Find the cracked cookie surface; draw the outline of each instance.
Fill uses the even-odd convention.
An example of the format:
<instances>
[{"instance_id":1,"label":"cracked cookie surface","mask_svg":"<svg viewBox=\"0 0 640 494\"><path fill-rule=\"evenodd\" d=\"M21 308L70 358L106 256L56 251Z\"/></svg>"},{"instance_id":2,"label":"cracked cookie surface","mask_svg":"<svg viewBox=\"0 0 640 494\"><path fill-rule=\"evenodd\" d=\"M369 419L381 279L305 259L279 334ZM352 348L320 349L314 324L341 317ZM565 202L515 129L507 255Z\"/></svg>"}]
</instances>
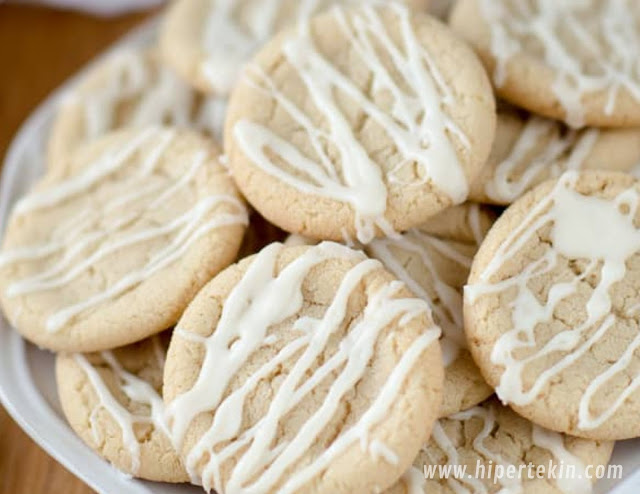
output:
<instances>
[{"instance_id":1,"label":"cracked cookie surface","mask_svg":"<svg viewBox=\"0 0 640 494\"><path fill-rule=\"evenodd\" d=\"M326 242L310 247L287 247L276 243L226 269L202 289L177 325L166 362L164 394L171 432L192 479L222 494L240 493L252 490L268 493L328 493L369 492L390 486L410 464L440 411L443 373L437 326L432 322L427 304L414 296L375 260L339 244Z\"/></svg>"},{"instance_id":2,"label":"cracked cookie surface","mask_svg":"<svg viewBox=\"0 0 640 494\"><path fill-rule=\"evenodd\" d=\"M421 225L430 217L450 206L465 201L470 181L477 175L489 152L495 126L495 103L486 74L474 54L448 28L435 19L392 3L388 8L363 5L354 9L335 8L278 35L254 57L232 95L225 130L225 147L234 176L244 195L265 218L287 231L315 238L337 240L356 239L365 244L375 237Z\"/></svg>"},{"instance_id":3,"label":"cracked cookie surface","mask_svg":"<svg viewBox=\"0 0 640 494\"><path fill-rule=\"evenodd\" d=\"M640 51L637 39L637 27L640 20L640 4L634 1L610 2L587 0L576 2L533 0L523 2L516 0L459 0L454 6L449 22L453 29L473 46L491 74L498 95L511 103L540 115L563 121L572 127L640 127Z\"/></svg>"},{"instance_id":4,"label":"cracked cookie surface","mask_svg":"<svg viewBox=\"0 0 640 494\"><path fill-rule=\"evenodd\" d=\"M597 170L626 172L640 177L640 132L637 128L625 129L609 129L587 128L579 130L570 129L561 122L509 108L498 109L496 136L489 159L472 185L469 196L470 200L488 204L508 205L540 183L557 177L567 170Z\"/></svg>"},{"instance_id":5,"label":"cracked cookie surface","mask_svg":"<svg viewBox=\"0 0 640 494\"><path fill-rule=\"evenodd\" d=\"M163 370L170 334L163 333L137 343L110 351L87 354L59 354L56 358L56 378L58 385L58 393L64 413L70 425L83 441L121 471L139 478L161 482L186 482L188 478L180 460L170 441L164 417L164 405L161 395Z\"/></svg>"},{"instance_id":6,"label":"cracked cookie surface","mask_svg":"<svg viewBox=\"0 0 640 494\"><path fill-rule=\"evenodd\" d=\"M475 258L465 293L465 326L472 354L488 383L495 387L499 397L521 415L544 427L578 436L599 439L620 439L640 436L640 424L634 419L640 411L640 218L640 183L626 174L599 172L566 172L556 181L546 182L525 195L508 208L490 231Z\"/></svg>"},{"instance_id":7,"label":"cracked cookie surface","mask_svg":"<svg viewBox=\"0 0 640 494\"><path fill-rule=\"evenodd\" d=\"M247 221L246 209L228 173L218 162L218 153L212 141L194 132L167 128L115 132L78 150L63 167L51 170L13 207L0 254L0 299L6 316L23 336L42 347L58 351L96 351L125 345L172 327L200 287L235 259Z\"/></svg>"},{"instance_id":8,"label":"cracked cookie surface","mask_svg":"<svg viewBox=\"0 0 640 494\"><path fill-rule=\"evenodd\" d=\"M547 430L533 424L519 416L495 399L491 399L481 405L439 420L436 424L431 438L423 447L412 467L394 487L384 494L449 494L463 492L484 492L494 494L505 490L525 494L556 494L572 492L591 492L591 485L595 480L596 468L607 465L613 449L613 442L580 439ZM440 476L440 470L434 470L430 478L425 479L425 469L439 465L444 467L458 465L466 468L465 475ZM536 471L541 466L545 478L537 478ZM495 468L504 468L503 475L498 477ZM516 474L509 477L506 469L510 469ZM587 479L589 474L594 480ZM570 467L574 473L568 473Z\"/></svg>"}]
</instances>

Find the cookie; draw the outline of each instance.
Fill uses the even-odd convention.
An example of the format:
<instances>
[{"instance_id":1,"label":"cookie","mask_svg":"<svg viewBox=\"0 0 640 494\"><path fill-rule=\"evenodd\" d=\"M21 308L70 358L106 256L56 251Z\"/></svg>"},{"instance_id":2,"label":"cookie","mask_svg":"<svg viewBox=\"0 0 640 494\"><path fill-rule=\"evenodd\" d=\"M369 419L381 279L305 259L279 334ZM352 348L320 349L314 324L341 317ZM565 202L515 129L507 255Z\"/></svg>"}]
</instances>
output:
<instances>
[{"instance_id":1,"label":"cookie","mask_svg":"<svg viewBox=\"0 0 640 494\"><path fill-rule=\"evenodd\" d=\"M605 2L598 0L588 0L576 2L533 0L523 3L516 0L458 0L450 17L450 25L474 47L492 75L498 95L516 105L538 114L563 121L573 127L593 126L598 127L640 127L640 47L637 41L637 25L640 21L640 2Z\"/></svg>"},{"instance_id":2,"label":"cookie","mask_svg":"<svg viewBox=\"0 0 640 494\"><path fill-rule=\"evenodd\" d=\"M39 346L56 351L83 352L97 351L125 345L159 332L175 324L190 300L209 279L235 259L247 221L246 210L228 172L217 163L218 154L211 141L193 132L163 128L114 132L79 149L64 167L51 171L13 208L0 255L0 298L5 314L20 333Z\"/></svg>"},{"instance_id":3,"label":"cookie","mask_svg":"<svg viewBox=\"0 0 640 494\"><path fill-rule=\"evenodd\" d=\"M474 243L465 243L437 238L417 228L409 231L396 238L376 239L365 248L365 252L371 257L380 260L387 269L405 283L415 295L428 302L432 310L434 321L442 330L441 344L445 369L443 400L440 416L446 416L473 406L483 401L493 393L493 389L486 384L470 355L463 327L462 290L467 280L472 261L478 246Z\"/></svg>"},{"instance_id":4,"label":"cookie","mask_svg":"<svg viewBox=\"0 0 640 494\"><path fill-rule=\"evenodd\" d=\"M484 237L495 221L498 215L497 211L489 207L470 202L464 204L448 208L429 219L428 221L419 227L422 231L431 235L445 239L474 244L479 246Z\"/></svg>"},{"instance_id":5,"label":"cookie","mask_svg":"<svg viewBox=\"0 0 640 494\"><path fill-rule=\"evenodd\" d=\"M171 443L164 415L164 405L161 394L164 363L170 335L162 334L116 350L89 354L59 354L56 358L56 376L60 401L65 415L70 425L83 441L121 471L139 478L163 482L186 482L188 478L180 460Z\"/></svg>"},{"instance_id":6,"label":"cookie","mask_svg":"<svg viewBox=\"0 0 640 494\"><path fill-rule=\"evenodd\" d=\"M48 162L50 167L59 166L71 152L84 143L97 138L113 130L125 127L141 127L166 124L181 127L194 127L207 132L211 135L220 137L227 102L218 98L204 98L198 95L185 83L180 80L172 71L161 65L156 51L148 49L121 49L93 69L63 98L53 123L48 144Z\"/></svg>"},{"instance_id":7,"label":"cookie","mask_svg":"<svg viewBox=\"0 0 640 494\"><path fill-rule=\"evenodd\" d=\"M503 205L510 204L530 189L546 180L557 177L566 170L592 169L628 172L634 172L640 162L640 129L603 129L591 128L574 131L560 122L511 109L499 109L496 136L491 154L485 166L471 188L470 199L479 202Z\"/></svg>"},{"instance_id":8,"label":"cookie","mask_svg":"<svg viewBox=\"0 0 640 494\"><path fill-rule=\"evenodd\" d=\"M426 302L417 299L376 261L342 245L327 242L311 247L285 247L277 242L226 270L206 285L186 310L177 327L169 349L164 380L164 394L171 433L193 481L222 494L238 492L335 494L379 491L391 485L411 463L436 418L441 404L443 369L438 341L439 330L432 322Z\"/></svg>"},{"instance_id":9,"label":"cookie","mask_svg":"<svg viewBox=\"0 0 640 494\"><path fill-rule=\"evenodd\" d=\"M161 31L159 43L166 62L198 89L208 94L228 95L239 78L242 67L262 45L281 30L337 4L355 4L363 0L177 0L169 9ZM409 5L425 11L428 0L406 0Z\"/></svg>"},{"instance_id":10,"label":"cookie","mask_svg":"<svg viewBox=\"0 0 640 494\"><path fill-rule=\"evenodd\" d=\"M640 183L629 175L610 172L566 172L556 181L546 182L525 195L508 208L491 229L474 260L465 295L465 326L471 351L487 382L493 386L501 400L523 416L544 427L582 437L598 439L619 439L640 436L640 322L640 209Z\"/></svg>"},{"instance_id":11,"label":"cookie","mask_svg":"<svg viewBox=\"0 0 640 494\"><path fill-rule=\"evenodd\" d=\"M384 494L461 493L515 492L527 494L590 493L598 471L604 471L613 450L613 442L587 440L566 436L532 424L493 399L479 406L438 421L434 427L432 436L401 480ZM447 478L440 469L449 468L452 473Z\"/></svg>"},{"instance_id":12,"label":"cookie","mask_svg":"<svg viewBox=\"0 0 640 494\"><path fill-rule=\"evenodd\" d=\"M466 199L469 183L477 175L489 154L495 124L494 101L488 80L477 58L448 28L433 18L393 3L383 7L362 6L354 9L335 8L277 36L258 53L246 70L246 77L232 93L225 129L225 146L230 168L243 194L264 217L286 231L320 239L369 243L373 238L418 226L440 211Z\"/></svg>"}]
</instances>

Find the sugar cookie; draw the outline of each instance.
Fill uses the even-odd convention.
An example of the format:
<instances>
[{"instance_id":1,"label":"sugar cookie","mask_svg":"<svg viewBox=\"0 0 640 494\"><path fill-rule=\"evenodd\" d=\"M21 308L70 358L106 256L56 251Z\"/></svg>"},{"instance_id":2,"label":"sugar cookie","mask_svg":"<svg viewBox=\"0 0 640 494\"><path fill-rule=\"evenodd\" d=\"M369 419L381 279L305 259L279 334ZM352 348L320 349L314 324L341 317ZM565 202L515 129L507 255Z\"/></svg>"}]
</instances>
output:
<instances>
[{"instance_id":1,"label":"sugar cookie","mask_svg":"<svg viewBox=\"0 0 640 494\"><path fill-rule=\"evenodd\" d=\"M541 115L564 121L572 127L594 126L599 127L619 126L632 127L640 126L640 45L637 34L637 27L640 22L640 3L632 0L611 1L591 0L574 1L532 0L525 2L517 0L458 0L450 17L451 27L472 44L492 74L498 95L516 105Z\"/></svg>"},{"instance_id":2,"label":"sugar cookie","mask_svg":"<svg viewBox=\"0 0 640 494\"><path fill-rule=\"evenodd\" d=\"M141 127L166 124L181 127L196 127L220 139L227 102L219 98L204 98L198 95L167 68L161 65L156 50L127 48L116 52L94 68L63 98L52 126L48 144L48 162L50 167L58 166L80 145L116 129L124 127Z\"/></svg>"},{"instance_id":3,"label":"sugar cookie","mask_svg":"<svg viewBox=\"0 0 640 494\"><path fill-rule=\"evenodd\" d=\"M56 361L56 374L59 396L65 416L76 433L93 449L119 469L136 477L163 482L186 482L188 478L180 460L171 443L164 415L164 403L160 395L166 351L170 335L162 334L125 347L93 354L58 354Z\"/></svg>"},{"instance_id":4,"label":"sugar cookie","mask_svg":"<svg viewBox=\"0 0 640 494\"><path fill-rule=\"evenodd\" d=\"M242 67L262 45L281 30L337 4L355 4L365 1L376 2L376 0L178 0L169 8L160 36L160 46L166 62L201 91L222 95L228 95L240 76ZM429 0L405 0L407 4L417 9L425 10Z\"/></svg>"},{"instance_id":5,"label":"sugar cookie","mask_svg":"<svg viewBox=\"0 0 640 494\"><path fill-rule=\"evenodd\" d=\"M165 128L115 132L79 149L63 168L51 171L13 208L0 255L0 301L9 320L29 340L48 349L70 351L96 351L125 345L159 332L175 324L189 301L211 277L235 259L247 221L246 210L228 173L217 162L218 155L210 141L195 133Z\"/></svg>"},{"instance_id":6,"label":"sugar cookie","mask_svg":"<svg viewBox=\"0 0 640 494\"><path fill-rule=\"evenodd\" d=\"M171 433L193 480L221 494L253 492L287 494L373 492L388 487L408 468L435 420L441 404L443 370L438 339L440 331L431 320L427 303L414 297L375 260L339 244L325 242L313 247L285 247L277 242L222 272L201 290L179 322L168 352L164 390Z\"/></svg>"},{"instance_id":7,"label":"sugar cookie","mask_svg":"<svg viewBox=\"0 0 640 494\"><path fill-rule=\"evenodd\" d=\"M391 2L387 7L362 6L356 9L336 8L278 36L262 49L246 70L247 78L238 85L231 98L225 130L225 146L231 170L243 194L264 217L285 230L315 238L369 243L373 238L418 226L440 211L467 198L468 184L476 176L489 154L495 124L494 99L485 72L468 47L436 19Z\"/></svg>"},{"instance_id":8,"label":"sugar cookie","mask_svg":"<svg viewBox=\"0 0 640 494\"><path fill-rule=\"evenodd\" d=\"M511 203L530 189L548 179L555 178L567 170L591 169L628 172L640 175L640 129L602 129L590 128L572 131L560 122L510 109L500 109L498 113L496 136L490 157L470 189L470 199L479 202L506 205Z\"/></svg>"},{"instance_id":9,"label":"sugar cookie","mask_svg":"<svg viewBox=\"0 0 640 494\"><path fill-rule=\"evenodd\" d=\"M613 442L601 442L569 437L532 424L493 399L479 406L438 421L434 427L431 439L423 448L412 466L398 483L384 494L439 494L513 492L524 494L586 494L591 492L598 469L607 465L613 449ZM452 474L446 479L436 467L451 468ZM462 467L466 470L464 475L459 474ZM458 475L453 474L454 468L458 469Z\"/></svg>"},{"instance_id":10,"label":"sugar cookie","mask_svg":"<svg viewBox=\"0 0 640 494\"><path fill-rule=\"evenodd\" d=\"M566 172L558 180L542 184L515 202L498 220L488 234L475 258L465 295L465 326L471 351L486 380L494 387L501 400L523 416L544 427L578 436L599 439L620 439L640 436L640 304L640 183L628 175L609 172Z\"/></svg>"}]
</instances>

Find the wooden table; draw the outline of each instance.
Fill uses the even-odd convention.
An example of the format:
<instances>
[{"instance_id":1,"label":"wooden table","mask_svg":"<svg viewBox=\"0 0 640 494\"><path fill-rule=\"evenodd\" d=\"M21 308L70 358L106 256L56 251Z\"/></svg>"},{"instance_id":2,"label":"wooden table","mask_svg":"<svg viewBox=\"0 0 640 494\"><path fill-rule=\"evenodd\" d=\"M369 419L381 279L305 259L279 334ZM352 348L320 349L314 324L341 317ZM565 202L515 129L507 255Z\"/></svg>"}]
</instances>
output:
<instances>
[{"instance_id":1,"label":"wooden table","mask_svg":"<svg viewBox=\"0 0 640 494\"><path fill-rule=\"evenodd\" d=\"M147 14L137 14L108 19L98 19L83 15L34 7L0 5L0 156L4 156L9 142L21 123L42 99L93 56L142 20ZM0 406L0 494L85 494L93 492L49 456L24 434Z\"/></svg>"}]
</instances>

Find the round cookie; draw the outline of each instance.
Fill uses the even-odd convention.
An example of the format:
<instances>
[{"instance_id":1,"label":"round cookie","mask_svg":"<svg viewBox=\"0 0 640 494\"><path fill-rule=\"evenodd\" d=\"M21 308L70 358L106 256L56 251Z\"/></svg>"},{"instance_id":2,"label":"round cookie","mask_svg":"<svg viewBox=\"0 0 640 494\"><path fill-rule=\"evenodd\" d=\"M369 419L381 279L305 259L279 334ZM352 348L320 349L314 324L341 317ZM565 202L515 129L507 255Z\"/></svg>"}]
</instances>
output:
<instances>
[{"instance_id":1,"label":"round cookie","mask_svg":"<svg viewBox=\"0 0 640 494\"><path fill-rule=\"evenodd\" d=\"M525 195L508 208L489 232L474 260L468 284L465 288L465 327L473 356L488 383L494 387L501 400L523 416L544 427L578 436L599 439L620 439L640 436L640 317L640 209L640 183L629 175L610 172L566 172L556 181L546 182Z\"/></svg>"},{"instance_id":2,"label":"round cookie","mask_svg":"<svg viewBox=\"0 0 640 494\"><path fill-rule=\"evenodd\" d=\"M160 35L159 43L166 62L198 89L206 93L225 95L230 93L240 76L242 67L270 38L283 29L337 4L355 4L362 1L374 2L377 0L178 0L169 8ZM429 0L405 0L407 4L418 9L425 10Z\"/></svg>"},{"instance_id":3,"label":"round cookie","mask_svg":"<svg viewBox=\"0 0 640 494\"><path fill-rule=\"evenodd\" d=\"M193 481L222 494L236 492L339 494L353 492L375 492L390 486L410 465L437 416L441 404L443 371L437 329L430 318L428 304L414 297L375 260L339 244L325 242L313 247L285 247L277 242L222 272L202 289L181 318L170 346L165 369L164 394L171 433Z\"/></svg>"},{"instance_id":4,"label":"round cookie","mask_svg":"<svg viewBox=\"0 0 640 494\"><path fill-rule=\"evenodd\" d=\"M163 482L187 482L188 478L181 461L171 443L167 426L164 417L164 403L160 395L165 357L170 335L165 333L125 347L93 354L59 354L56 358L56 376L60 401L65 415L73 430L92 448L121 471L139 478Z\"/></svg>"},{"instance_id":5,"label":"round cookie","mask_svg":"<svg viewBox=\"0 0 640 494\"><path fill-rule=\"evenodd\" d=\"M525 494L590 493L596 480L596 472L606 467L613 449L613 442L587 440L563 435L532 424L492 398L481 405L438 421L434 427L432 435L415 460L413 465L391 489L384 494L438 494L515 492ZM447 477L442 476L438 468L465 469L466 475L452 474ZM540 479L536 472L540 468Z\"/></svg>"},{"instance_id":6,"label":"round cookie","mask_svg":"<svg viewBox=\"0 0 640 494\"><path fill-rule=\"evenodd\" d=\"M495 221L498 215L494 209L476 203L466 202L466 203L448 208L432 217L418 228L424 232L437 237L471 244L480 245L484 237Z\"/></svg>"},{"instance_id":7,"label":"round cookie","mask_svg":"<svg viewBox=\"0 0 640 494\"><path fill-rule=\"evenodd\" d=\"M632 127L640 126L640 49L637 39L637 26L640 21L640 2L617 3L598 0L588 0L576 2L533 0L525 4L516 0L458 0L450 17L450 25L474 47L492 75L498 95L516 105L541 115L564 121L572 127L592 126L599 127L619 126Z\"/></svg>"},{"instance_id":8,"label":"round cookie","mask_svg":"<svg viewBox=\"0 0 640 494\"><path fill-rule=\"evenodd\" d=\"M472 186L469 196L472 201L504 205L510 204L527 191L548 179L555 178L565 171L590 169L629 172L634 172L640 162L640 129L599 129L595 128L572 130L560 122L511 109L499 109L496 136L490 157Z\"/></svg>"},{"instance_id":9,"label":"round cookie","mask_svg":"<svg viewBox=\"0 0 640 494\"><path fill-rule=\"evenodd\" d=\"M99 137L113 130L124 127L141 127L166 124L181 127L196 127L220 139L226 106L226 102L218 98L203 98L198 95L167 68L161 65L156 51L149 49L121 49L94 68L63 98L52 126L48 144L48 161L50 167L60 166L71 152L84 143Z\"/></svg>"},{"instance_id":10,"label":"round cookie","mask_svg":"<svg viewBox=\"0 0 640 494\"><path fill-rule=\"evenodd\" d=\"M489 155L495 120L493 93L482 67L469 48L437 20L393 3L383 7L335 8L277 36L258 53L232 95L225 127L225 146L231 170L243 194L263 216L286 231L320 239L367 243L374 238L418 226L445 208L465 201L469 182L473 180Z\"/></svg>"},{"instance_id":11,"label":"round cookie","mask_svg":"<svg viewBox=\"0 0 640 494\"><path fill-rule=\"evenodd\" d=\"M211 141L193 132L166 128L114 132L81 148L60 169L52 170L13 208L0 254L0 301L9 320L27 339L46 349L79 352L97 351L130 344L174 325L190 300L209 279L235 259L247 221L246 209L228 173L217 161L218 154Z\"/></svg>"},{"instance_id":12,"label":"round cookie","mask_svg":"<svg viewBox=\"0 0 640 494\"><path fill-rule=\"evenodd\" d=\"M463 327L462 290L467 280L473 258L479 245L437 238L417 228L404 233L400 237L374 240L364 249L368 255L381 261L386 268L404 282L413 293L429 303L435 323L442 329L441 343L445 373L443 400L440 416L447 416L475 405L483 401L493 393L493 389L486 384L470 355Z\"/></svg>"}]
</instances>

